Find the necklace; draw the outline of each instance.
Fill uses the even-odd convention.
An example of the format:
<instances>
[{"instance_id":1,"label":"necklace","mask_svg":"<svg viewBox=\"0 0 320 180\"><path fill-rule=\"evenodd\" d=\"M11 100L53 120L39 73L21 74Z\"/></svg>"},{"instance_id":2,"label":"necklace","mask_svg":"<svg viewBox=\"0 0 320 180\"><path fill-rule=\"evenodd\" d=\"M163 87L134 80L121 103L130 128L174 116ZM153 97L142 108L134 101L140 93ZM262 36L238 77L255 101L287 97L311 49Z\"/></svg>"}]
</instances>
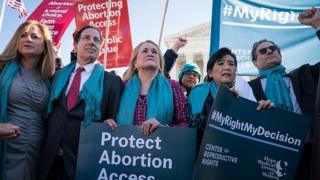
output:
<instances>
[{"instance_id":1,"label":"necklace","mask_svg":"<svg viewBox=\"0 0 320 180\"><path fill-rule=\"evenodd\" d=\"M30 93L31 99L34 103L39 104L40 104L44 102L46 98L45 99L46 94L46 90L40 78L40 75L37 74L37 77L34 78L34 82L31 78L31 81L25 78L25 77L30 76L31 73L26 70L22 68L20 68L20 75L22 79ZM36 91L36 90L38 87L40 91Z\"/></svg>"}]
</instances>

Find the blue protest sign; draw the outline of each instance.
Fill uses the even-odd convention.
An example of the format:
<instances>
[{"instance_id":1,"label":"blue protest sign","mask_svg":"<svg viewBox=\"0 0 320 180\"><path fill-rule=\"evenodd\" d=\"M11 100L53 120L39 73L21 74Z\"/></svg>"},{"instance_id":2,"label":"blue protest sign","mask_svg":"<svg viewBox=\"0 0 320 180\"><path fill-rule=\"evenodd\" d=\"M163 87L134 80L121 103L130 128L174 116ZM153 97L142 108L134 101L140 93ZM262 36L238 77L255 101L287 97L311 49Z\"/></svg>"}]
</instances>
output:
<instances>
[{"instance_id":1,"label":"blue protest sign","mask_svg":"<svg viewBox=\"0 0 320 180\"><path fill-rule=\"evenodd\" d=\"M209 116L207 125L199 152L193 180L222 179L226 180L243 179L249 180L266 179L274 179L289 180L293 179L302 149L311 124L311 118L287 111L274 108L272 109L264 109L257 111L257 104L244 98L236 98L225 88L220 87L215 100L213 107Z\"/></svg>"},{"instance_id":2,"label":"blue protest sign","mask_svg":"<svg viewBox=\"0 0 320 180\"><path fill-rule=\"evenodd\" d=\"M94 123L89 126L81 129L76 175L76 179L81 180L95 179L100 180L114 180L118 179L127 180L157 180L192 179L192 174L195 162L196 136L196 130L192 128L180 128L160 127L155 132L148 136L141 135L141 126L120 126L114 130L110 129L107 125L100 123Z\"/></svg>"},{"instance_id":3,"label":"blue protest sign","mask_svg":"<svg viewBox=\"0 0 320 180\"><path fill-rule=\"evenodd\" d=\"M320 2L316 0L297 1L285 0L280 1L276 0L267 0L263 1L255 0L218 0L213 2L210 54L213 54L219 47L229 47L237 55L238 63L238 74L257 74L257 70L254 66L251 60L251 50L253 43L263 39L267 39L275 42L280 47L283 61L282 64L286 67L288 72L306 63L315 64L320 58L318 51L319 47L319 41L315 34L315 30L308 26L301 25L297 18L300 12L312 7L320 8Z\"/></svg>"}]
</instances>

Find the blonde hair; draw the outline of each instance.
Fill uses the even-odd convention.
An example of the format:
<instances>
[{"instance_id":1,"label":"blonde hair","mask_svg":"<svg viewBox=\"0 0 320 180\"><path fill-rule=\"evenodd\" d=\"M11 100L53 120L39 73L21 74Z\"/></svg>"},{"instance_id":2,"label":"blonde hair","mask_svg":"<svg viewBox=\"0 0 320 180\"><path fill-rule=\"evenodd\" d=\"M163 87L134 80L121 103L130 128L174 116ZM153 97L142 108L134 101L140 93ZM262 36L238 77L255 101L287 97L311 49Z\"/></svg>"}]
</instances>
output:
<instances>
[{"instance_id":1,"label":"blonde hair","mask_svg":"<svg viewBox=\"0 0 320 180\"><path fill-rule=\"evenodd\" d=\"M42 79L46 79L51 77L53 75L55 66L55 62L53 56L54 51L53 50L53 45L52 38L50 32L47 27L47 26L37 21L31 20L30 20L21 24L16 31L4 50L0 56L0 68L2 68L5 64L14 59L21 56L21 55L18 51L18 44L22 33L27 29L31 27L37 27L41 30L42 36L43 34L45 48L41 57L42 57L39 62L37 66L38 72L39 72Z\"/></svg>"},{"instance_id":2,"label":"blonde hair","mask_svg":"<svg viewBox=\"0 0 320 180\"><path fill-rule=\"evenodd\" d=\"M130 79L133 76L138 73L138 71L135 67L136 60L139 52L140 47L144 44L147 43L153 44L156 48L159 53L160 63L160 73L163 74L164 64L164 59L162 55L161 51L158 45L152 41L151 40L147 40L140 43L136 46L132 52L132 54L129 62L129 66L123 77L123 80L126 81Z\"/></svg>"}]
</instances>

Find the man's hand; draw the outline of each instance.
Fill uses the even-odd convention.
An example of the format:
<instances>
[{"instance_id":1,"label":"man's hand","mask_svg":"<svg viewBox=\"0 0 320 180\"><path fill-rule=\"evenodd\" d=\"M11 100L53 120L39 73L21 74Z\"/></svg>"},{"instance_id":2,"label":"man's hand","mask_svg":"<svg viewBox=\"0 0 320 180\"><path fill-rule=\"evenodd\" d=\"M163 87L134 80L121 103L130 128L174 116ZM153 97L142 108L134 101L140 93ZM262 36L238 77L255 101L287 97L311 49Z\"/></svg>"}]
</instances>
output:
<instances>
[{"instance_id":1,"label":"man's hand","mask_svg":"<svg viewBox=\"0 0 320 180\"><path fill-rule=\"evenodd\" d=\"M274 105L270 100L261 100L258 102L259 104L257 108L257 110L265 109L269 109L275 106Z\"/></svg>"},{"instance_id":2,"label":"man's hand","mask_svg":"<svg viewBox=\"0 0 320 180\"><path fill-rule=\"evenodd\" d=\"M234 86L228 89L233 93L233 94L235 97L239 97L239 93L235 88L235 86Z\"/></svg>"},{"instance_id":3,"label":"man's hand","mask_svg":"<svg viewBox=\"0 0 320 180\"><path fill-rule=\"evenodd\" d=\"M312 7L311 9L308 9L303 12L304 13L299 14L298 19L300 22L302 24L311 26L316 29L320 27L320 10L316 8Z\"/></svg>"}]
</instances>

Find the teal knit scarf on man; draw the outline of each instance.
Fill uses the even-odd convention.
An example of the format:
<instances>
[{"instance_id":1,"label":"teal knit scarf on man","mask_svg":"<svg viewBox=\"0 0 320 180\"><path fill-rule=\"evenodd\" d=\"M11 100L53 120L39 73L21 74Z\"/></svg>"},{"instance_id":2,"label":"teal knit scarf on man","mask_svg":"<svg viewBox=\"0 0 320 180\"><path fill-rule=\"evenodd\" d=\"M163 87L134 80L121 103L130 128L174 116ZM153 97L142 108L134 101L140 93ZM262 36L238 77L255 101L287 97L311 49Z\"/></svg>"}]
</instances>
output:
<instances>
[{"instance_id":1,"label":"teal knit scarf on man","mask_svg":"<svg viewBox=\"0 0 320 180\"><path fill-rule=\"evenodd\" d=\"M189 113L191 116L197 114L197 113L201 113L206 99L210 92L211 97L215 98L217 91L218 87L216 83L214 81L210 81L212 82L200 84L194 87L191 91L188 97L188 99L190 110L189 108L190 112Z\"/></svg>"},{"instance_id":2,"label":"teal knit scarf on man","mask_svg":"<svg viewBox=\"0 0 320 180\"><path fill-rule=\"evenodd\" d=\"M262 78L266 78L266 82L265 93L267 99L271 100L274 104L275 107L288 110L293 112L293 107L289 93L288 87L287 87L283 78L286 74L285 70L285 66L279 65L269 69L259 69L259 76Z\"/></svg>"},{"instance_id":3,"label":"teal knit scarf on man","mask_svg":"<svg viewBox=\"0 0 320 180\"><path fill-rule=\"evenodd\" d=\"M80 92L79 96L85 103L84 121L83 125L87 126L93 121L101 121L101 102L103 93L104 71L103 66L99 63L97 63L94 68L93 72L89 78L84 84L82 89ZM53 101L59 98L65 86L68 82L69 78L75 67L76 61L66 66L62 69L56 74L52 84L50 96L47 111L47 115L49 115L53 108Z\"/></svg>"},{"instance_id":4,"label":"teal knit scarf on man","mask_svg":"<svg viewBox=\"0 0 320 180\"><path fill-rule=\"evenodd\" d=\"M168 125L172 123L174 108L173 96L173 92L169 82L163 75L158 74L153 81L149 89L147 96L147 108L146 119L155 118L162 124ZM124 125L128 125L133 124L134 120L135 111L136 105L140 92L140 80L138 76L134 75L127 83L124 90L123 94L121 98L120 107L118 114L117 120L118 124Z\"/></svg>"},{"instance_id":5,"label":"teal knit scarf on man","mask_svg":"<svg viewBox=\"0 0 320 180\"><path fill-rule=\"evenodd\" d=\"M14 59L7 63L3 68L0 73L0 95L1 93L0 100L0 123L7 123L7 112L8 98L9 92L14 76L16 72L20 67L20 64L18 63L18 59ZM0 156L1 167L0 171L1 179L5 180L6 178L6 160L7 144L6 140L1 140L0 147L1 145L1 158ZM50 84L48 80L44 80L44 81L48 88L49 88Z\"/></svg>"}]
</instances>

